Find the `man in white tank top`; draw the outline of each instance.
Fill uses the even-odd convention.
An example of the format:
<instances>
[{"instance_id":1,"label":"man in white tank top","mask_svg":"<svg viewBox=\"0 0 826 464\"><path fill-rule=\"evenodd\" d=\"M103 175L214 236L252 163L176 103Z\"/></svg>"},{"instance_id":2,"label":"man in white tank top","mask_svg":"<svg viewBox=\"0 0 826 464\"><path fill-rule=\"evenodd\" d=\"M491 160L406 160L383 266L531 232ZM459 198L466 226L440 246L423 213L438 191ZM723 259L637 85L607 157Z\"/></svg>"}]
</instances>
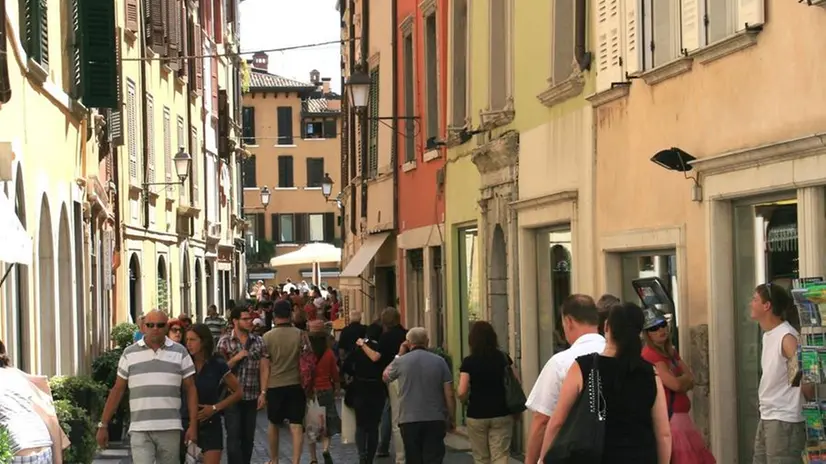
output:
<instances>
[{"instance_id":1,"label":"man in white tank top","mask_svg":"<svg viewBox=\"0 0 826 464\"><path fill-rule=\"evenodd\" d=\"M796 311L787 290L779 286L770 283L757 286L751 302L751 318L758 322L763 332L761 361L762 373L758 390L760 419L757 428L754 446L753 464L799 464L806 440L805 422L802 414L803 398L800 386L793 386L788 373L788 360L796 357L799 333L786 319L786 311Z\"/></svg>"}]
</instances>

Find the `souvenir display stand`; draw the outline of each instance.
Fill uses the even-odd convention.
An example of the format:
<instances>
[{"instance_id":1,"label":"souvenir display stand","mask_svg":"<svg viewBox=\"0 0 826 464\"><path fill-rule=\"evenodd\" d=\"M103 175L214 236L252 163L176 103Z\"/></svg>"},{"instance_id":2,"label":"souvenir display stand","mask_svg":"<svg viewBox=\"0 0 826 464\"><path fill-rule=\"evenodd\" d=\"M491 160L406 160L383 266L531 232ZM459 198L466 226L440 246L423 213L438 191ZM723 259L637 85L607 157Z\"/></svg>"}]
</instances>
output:
<instances>
[{"instance_id":1,"label":"souvenir display stand","mask_svg":"<svg viewBox=\"0 0 826 464\"><path fill-rule=\"evenodd\" d=\"M790 382L815 385L813 398L804 402L803 413L806 424L807 443L803 458L803 463L814 464L826 464L826 430L823 425L826 421L826 282L819 278L796 279L793 283L792 296L800 317L801 335L797 357L789 360L788 373Z\"/></svg>"}]
</instances>

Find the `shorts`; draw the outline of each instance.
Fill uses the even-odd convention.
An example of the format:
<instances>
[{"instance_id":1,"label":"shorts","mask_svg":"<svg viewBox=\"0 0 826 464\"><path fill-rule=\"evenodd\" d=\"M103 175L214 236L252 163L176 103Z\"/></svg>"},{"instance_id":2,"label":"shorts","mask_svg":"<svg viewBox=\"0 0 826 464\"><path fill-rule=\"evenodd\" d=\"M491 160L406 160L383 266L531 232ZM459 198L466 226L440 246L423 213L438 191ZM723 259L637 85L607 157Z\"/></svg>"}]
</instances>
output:
<instances>
[{"instance_id":1,"label":"shorts","mask_svg":"<svg viewBox=\"0 0 826 464\"><path fill-rule=\"evenodd\" d=\"M198 423L198 431L197 444L202 452L213 451L219 451L223 450L224 436L222 417L216 414L209 421ZM188 427L188 421L183 421L183 428L185 432ZM186 446L181 446L182 453L186 453ZM182 439L185 434L181 433Z\"/></svg>"},{"instance_id":2,"label":"shorts","mask_svg":"<svg viewBox=\"0 0 826 464\"><path fill-rule=\"evenodd\" d=\"M289 386L269 388L266 393L267 405L267 416L270 423L280 425L285 419L291 424L299 425L303 423L306 411L306 395L303 389L300 385L291 385Z\"/></svg>"}]
</instances>

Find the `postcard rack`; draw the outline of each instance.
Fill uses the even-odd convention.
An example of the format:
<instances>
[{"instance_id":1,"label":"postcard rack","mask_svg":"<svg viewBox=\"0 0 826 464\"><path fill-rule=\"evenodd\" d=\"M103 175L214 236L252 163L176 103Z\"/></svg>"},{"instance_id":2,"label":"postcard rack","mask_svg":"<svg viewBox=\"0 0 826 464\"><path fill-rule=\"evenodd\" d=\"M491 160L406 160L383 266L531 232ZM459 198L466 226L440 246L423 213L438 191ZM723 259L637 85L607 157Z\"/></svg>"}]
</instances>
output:
<instances>
[{"instance_id":1,"label":"postcard rack","mask_svg":"<svg viewBox=\"0 0 826 464\"><path fill-rule=\"evenodd\" d=\"M804 402L803 413L806 424L807 443L803 458L803 463L814 464L826 464L826 411L826 397L822 388L826 385L826 283L821 277L816 278L795 279L792 284L791 294L798 311L801 329L801 335L797 357L789 360L788 373L790 382L815 385L813 398Z\"/></svg>"}]
</instances>

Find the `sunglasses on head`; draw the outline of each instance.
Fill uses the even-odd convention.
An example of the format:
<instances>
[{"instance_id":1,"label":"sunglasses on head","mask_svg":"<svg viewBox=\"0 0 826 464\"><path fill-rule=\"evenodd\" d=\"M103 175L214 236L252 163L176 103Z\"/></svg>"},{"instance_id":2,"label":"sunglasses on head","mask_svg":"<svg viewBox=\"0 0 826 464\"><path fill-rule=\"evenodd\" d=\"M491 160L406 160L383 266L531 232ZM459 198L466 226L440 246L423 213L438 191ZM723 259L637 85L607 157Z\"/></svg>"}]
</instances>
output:
<instances>
[{"instance_id":1,"label":"sunglasses on head","mask_svg":"<svg viewBox=\"0 0 826 464\"><path fill-rule=\"evenodd\" d=\"M667 327L667 322L663 321L661 323L646 329L647 332L655 332L663 328Z\"/></svg>"},{"instance_id":2,"label":"sunglasses on head","mask_svg":"<svg viewBox=\"0 0 826 464\"><path fill-rule=\"evenodd\" d=\"M165 322L158 322L156 323L148 322L144 324L146 325L145 326L151 329L157 328L160 329L166 327L167 323Z\"/></svg>"}]
</instances>

